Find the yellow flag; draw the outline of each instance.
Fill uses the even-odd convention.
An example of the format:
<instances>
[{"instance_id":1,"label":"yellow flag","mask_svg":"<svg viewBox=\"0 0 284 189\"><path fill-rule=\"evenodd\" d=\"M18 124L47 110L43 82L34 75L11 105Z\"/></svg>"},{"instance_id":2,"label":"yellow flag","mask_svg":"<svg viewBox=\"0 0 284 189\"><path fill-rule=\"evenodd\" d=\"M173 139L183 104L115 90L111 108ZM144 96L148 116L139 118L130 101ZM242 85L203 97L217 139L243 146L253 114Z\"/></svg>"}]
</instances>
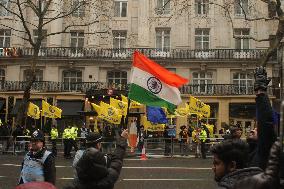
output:
<instances>
[{"instance_id":1,"label":"yellow flag","mask_svg":"<svg viewBox=\"0 0 284 189\"><path fill-rule=\"evenodd\" d=\"M112 107L112 106L101 101L100 104L101 109L100 110L99 116L100 118L105 120L111 123L116 124L120 124L122 116L122 115L119 114L119 110L118 110L114 107Z\"/></svg>"},{"instance_id":2,"label":"yellow flag","mask_svg":"<svg viewBox=\"0 0 284 189\"><path fill-rule=\"evenodd\" d=\"M113 98L110 98L110 105L114 107L120 111L120 114L126 116L127 114L128 103L127 103L123 101L118 100Z\"/></svg>"},{"instance_id":3,"label":"yellow flag","mask_svg":"<svg viewBox=\"0 0 284 189\"><path fill-rule=\"evenodd\" d=\"M142 116L141 119L141 124L143 125L145 130L150 131L164 131L165 124L154 124L148 121L146 116Z\"/></svg>"},{"instance_id":4,"label":"yellow flag","mask_svg":"<svg viewBox=\"0 0 284 189\"><path fill-rule=\"evenodd\" d=\"M42 101L42 116L48 117L51 118L61 118L62 110L59 108L55 106L50 105L50 104L43 100Z\"/></svg>"},{"instance_id":5,"label":"yellow flag","mask_svg":"<svg viewBox=\"0 0 284 189\"><path fill-rule=\"evenodd\" d=\"M99 105L98 105L94 103L91 103L92 106L98 114L99 116L101 108Z\"/></svg>"},{"instance_id":6,"label":"yellow flag","mask_svg":"<svg viewBox=\"0 0 284 189\"><path fill-rule=\"evenodd\" d=\"M210 106L205 104L204 104L201 109L201 112L202 116L207 117L207 118L210 117L210 112L211 114L210 110Z\"/></svg>"},{"instance_id":7,"label":"yellow flag","mask_svg":"<svg viewBox=\"0 0 284 189\"><path fill-rule=\"evenodd\" d=\"M192 96L189 97L189 101L188 108L190 113L193 114L198 114L200 112L200 108L199 108L201 103L198 99Z\"/></svg>"},{"instance_id":8,"label":"yellow flag","mask_svg":"<svg viewBox=\"0 0 284 189\"><path fill-rule=\"evenodd\" d=\"M177 108L175 111L175 115L182 117L184 117L188 115L189 113L188 107L184 107L186 108Z\"/></svg>"},{"instance_id":9,"label":"yellow flag","mask_svg":"<svg viewBox=\"0 0 284 189\"><path fill-rule=\"evenodd\" d=\"M33 118L34 119L40 119L40 110L38 106L30 102L28 108L27 115Z\"/></svg>"},{"instance_id":10,"label":"yellow flag","mask_svg":"<svg viewBox=\"0 0 284 189\"><path fill-rule=\"evenodd\" d=\"M135 101L131 100L130 105L130 109L133 108L142 108L143 106L144 105ZM122 101L128 103L128 98L126 96L122 95L121 94Z\"/></svg>"}]
</instances>

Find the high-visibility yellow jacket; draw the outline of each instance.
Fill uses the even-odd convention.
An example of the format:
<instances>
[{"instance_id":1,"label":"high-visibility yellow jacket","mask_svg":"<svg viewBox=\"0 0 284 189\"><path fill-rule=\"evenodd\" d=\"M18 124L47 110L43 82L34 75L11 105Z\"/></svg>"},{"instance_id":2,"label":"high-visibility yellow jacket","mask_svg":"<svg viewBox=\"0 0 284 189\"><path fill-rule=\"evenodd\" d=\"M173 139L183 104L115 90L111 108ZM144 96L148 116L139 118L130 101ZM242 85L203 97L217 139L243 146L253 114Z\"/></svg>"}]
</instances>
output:
<instances>
[{"instance_id":1,"label":"high-visibility yellow jacket","mask_svg":"<svg viewBox=\"0 0 284 189\"><path fill-rule=\"evenodd\" d=\"M52 140L54 140L58 138L58 132L57 128L52 128L50 134Z\"/></svg>"},{"instance_id":2,"label":"high-visibility yellow jacket","mask_svg":"<svg viewBox=\"0 0 284 189\"><path fill-rule=\"evenodd\" d=\"M78 133L78 128L73 126L70 130L71 138L74 140L76 140Z\"/></svg>"},{"instance_id":3,"label":"high-visibility yellow jacket","mask_svg":"<svg viewBox=\"0 0 284 189\"><path fill-rule=\"evenodd\" d=\"M62 137L64 139L70 139L71 137L71 133L69 128L65 128L63 132Z\"/></svg>"}]
</instances>

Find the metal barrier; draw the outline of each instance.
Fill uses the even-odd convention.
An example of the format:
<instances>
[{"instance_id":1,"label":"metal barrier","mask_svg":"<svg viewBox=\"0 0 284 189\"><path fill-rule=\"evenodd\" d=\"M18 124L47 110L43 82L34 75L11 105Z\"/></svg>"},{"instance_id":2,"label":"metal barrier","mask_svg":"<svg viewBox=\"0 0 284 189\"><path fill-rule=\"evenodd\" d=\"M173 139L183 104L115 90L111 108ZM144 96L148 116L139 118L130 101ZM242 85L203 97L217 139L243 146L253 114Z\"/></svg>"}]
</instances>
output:
<instances>
[{"instance_id":1,"label":"metal barrier","mask_svg":"<svg viewBox=\"0 0 284 189\"><path fill-rule=\"evenodd\" d=\"M182 143L176 138L148 138L144 140L144 145L147 154L156 155L164 155L166 147L170 148L169 156L180 155L195 155L194 148L195 143L193 143L191 138L188 140L191 141L187 144ZM20 154L26 153L28 150L28 145L30 141L30 136L19 136L14 139L13 136L2 136L0 142L0 152L5 153L10 153L15 155ZM102 142L102 151L105 153L109 153L113 152L116 147L116 142L115 141L111 142ZM221 138L209 138L210 142L206 143L207 154L209 154L210 147L214 145L219 143L225 139ZM57 152L63 152L64 147L64 143L62 138L58 138L56 141ZM45 145L50 151L52 148L52 144L49 136L45 136ZM83 138L78 137L76 140L76 143L79 149L84 147ZM137 155L142 153L138 151L138 147L136 153ZM182 149L185 148L185 152L184 149Z\"/></svg>"}]
</instances>

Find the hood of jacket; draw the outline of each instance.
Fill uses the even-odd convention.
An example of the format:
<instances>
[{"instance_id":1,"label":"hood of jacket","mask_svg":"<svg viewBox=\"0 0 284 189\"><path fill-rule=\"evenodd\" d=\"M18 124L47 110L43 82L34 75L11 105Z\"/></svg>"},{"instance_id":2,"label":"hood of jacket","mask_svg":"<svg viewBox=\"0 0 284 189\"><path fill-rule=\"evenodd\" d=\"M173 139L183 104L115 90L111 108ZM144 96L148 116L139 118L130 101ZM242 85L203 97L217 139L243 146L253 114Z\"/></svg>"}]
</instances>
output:
<instances>
[{"instance_id":1,"label":"hood of jacket","mask_svg":"<svg viewBox=\"0 0 284 189\"><path fill-rule=\"evenodd\" d=\"M255 175L260 173L264 171L263 170L257 167L249 167L251 168L246 168L237 170L224 176L220 181L218 184L219 187L222 188L230 189L233 188L234 184L238 181L247 177Z\"/></svg>"}]
</instances>

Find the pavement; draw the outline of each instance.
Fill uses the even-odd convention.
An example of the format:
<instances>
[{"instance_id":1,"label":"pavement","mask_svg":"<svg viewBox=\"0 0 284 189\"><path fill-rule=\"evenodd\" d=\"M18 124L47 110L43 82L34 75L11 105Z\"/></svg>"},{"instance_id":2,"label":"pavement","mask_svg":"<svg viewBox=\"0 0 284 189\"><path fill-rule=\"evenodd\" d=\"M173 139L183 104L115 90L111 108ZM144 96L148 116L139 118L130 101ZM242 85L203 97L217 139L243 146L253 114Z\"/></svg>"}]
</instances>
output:
<instances>
[{"instance_id":1,"label":"pavement","mask_svg":"<svg viewBox=\"0 0 284 189\"><path fill-rule=\"evenodd\" d=\"M147 154L147 160L142 160L138 157L134 155L130 155L125 158L123 167L119 178L113 189L189 189L214 189L216 186L211 168L212 164L212 158L210 157L206 159L197 159L192 156L182 156L176 155L172 157L166 157L162 155ZM18 181L21 163L23 159L23 155L0 155L0 189L13 189ZM57 188L61 189L65 186L71 183L73 179L72 160L67 160L63 158L61 154L56 158L57 180L56 184Z\"/></svg>"}]
</instances>

